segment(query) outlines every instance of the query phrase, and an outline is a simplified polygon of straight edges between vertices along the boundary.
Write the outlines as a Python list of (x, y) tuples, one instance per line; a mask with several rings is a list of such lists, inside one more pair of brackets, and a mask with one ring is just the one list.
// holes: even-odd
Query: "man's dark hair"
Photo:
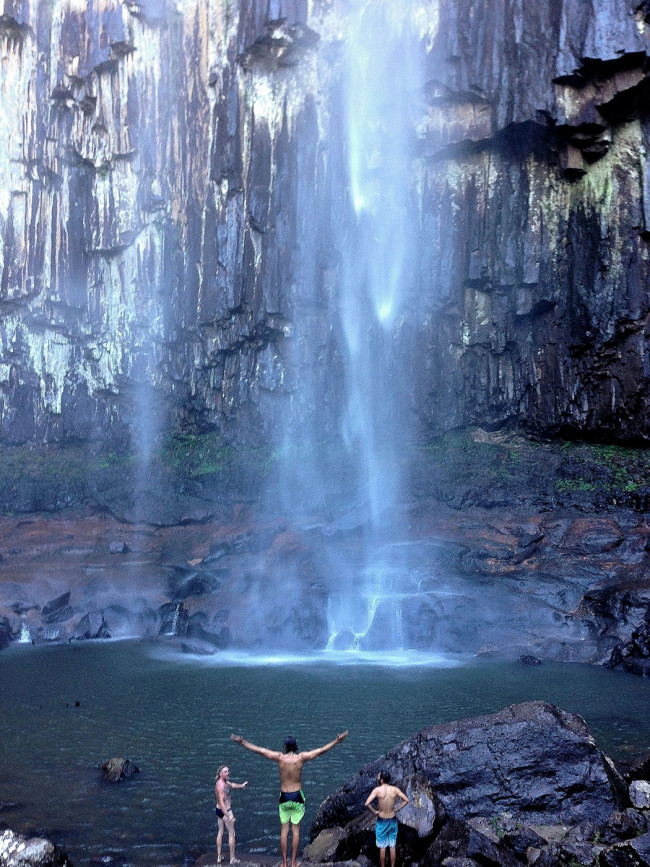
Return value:
[(298, 749), (296, 738), (292, 736), (288, 736), (284, 742), (284, 749), (285, 753), (297, 753)]
[(390, 783), (391, 779), (391, 776), (389, 772), (385, 770), (383, 770), (379, 772), (379, 777), (381, 782), (386, 784)]

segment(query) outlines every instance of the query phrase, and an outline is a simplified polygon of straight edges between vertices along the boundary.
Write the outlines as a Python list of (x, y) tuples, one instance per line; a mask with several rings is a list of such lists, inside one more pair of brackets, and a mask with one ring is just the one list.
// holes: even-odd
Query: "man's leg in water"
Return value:
[(390, 847), (390, 857), (391, 867), (395, 867), (396, 861), (396, 847), (392, 846), (394, 847)]
[(291, 867), (298, 867), (299, 862), (297, 860), (298, 851), (299, 847), (300, 833), (300, 823), (292, 825), (292, 856)]
[(380, 867), (385, 867), (385, 860), (386, 848), (380, 848), (379, 852), (380, 858)]

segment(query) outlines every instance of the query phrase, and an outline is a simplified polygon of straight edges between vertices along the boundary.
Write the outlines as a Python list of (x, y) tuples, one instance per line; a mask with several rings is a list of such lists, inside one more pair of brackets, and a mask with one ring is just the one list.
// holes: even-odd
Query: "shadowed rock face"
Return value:
[[(180, 6), (167, 0), (21, 3), (3, 0), (0, 21), (4, 81), (0, 149), (3, 190), (0, 196), (0, 438), (6, 442), (130, 437), (144, 415), (153, 430), (215, 428), (240, 441), (279, 438), (285, 427), (314, 425), (323, 435), (337, 430), (343, 376), (338, 317), (342, 245), (354, 217), (344, 202), (340, 54), (350, 4), (285, 0), (189, 0)], [(594, 434), (625, 439), (649, 437), (646, 324), (648, 313), (648, 138), (646, 58), (650, 13), (640, 0), (514, 2), (439, 0), (416, 9), (426, 82), (411, 131), (416, 145), (408, 198), (418, 219), (417, 270), (395, 339), (396, 357), (410, 370), (412, 404), (423, 424), (434, 432), (465, 424), (519, 424), (536, 432)]]
[(364, 811), (365, 800), (375, 784), (378, 770), (387, 769), (394, 782), (404, 789), (414, 773), (426, 778), (451, 817), (467, 819), (476, 816), (492, 816), (508, 812), (525, 822), (540, 824), (574, 824), (586, 820), (602, 822), (625, 800), (624, 784), (611, 762), (598, 749), (582, 718), (543, 702), (529, 702), (507, 708), (495, 714), (438, 725), (424, 729), (363, 769), (323, 803), (311, 829), (312, 840), (325, 828), (345, 825)]

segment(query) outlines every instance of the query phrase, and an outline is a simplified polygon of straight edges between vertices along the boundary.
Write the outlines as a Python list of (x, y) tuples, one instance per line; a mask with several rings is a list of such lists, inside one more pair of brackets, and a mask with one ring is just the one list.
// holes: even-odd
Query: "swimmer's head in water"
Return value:
[(284, 742), (284, 749), (285, 753), (292, 753), (290, 752), (296, 753), (298, 750), (296, 739), (292, 736), (288, 736)]

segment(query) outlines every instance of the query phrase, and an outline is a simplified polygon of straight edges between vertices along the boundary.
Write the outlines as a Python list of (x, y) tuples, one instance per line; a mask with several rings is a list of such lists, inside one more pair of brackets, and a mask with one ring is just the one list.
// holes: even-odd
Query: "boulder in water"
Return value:
[(414, 773), (409, 779), (404, 790), (409, 800), (408, 804), (399, 814), (399, 820), (401, 824), (414, 830), (420, 838), (429, 837), (435, 829), (440, 827), (445, 818), (446, 812), (442, 802), (433, 789), (432, 785), (425, 777)]
[(539, 657), (529, 654), (523, 654), (519, 656), (518, 661), (523, 665), (540, 665), (542, 661)]
[(67, 855), (47, 839), (36, 837), (30, 838), (17, 834), (10, 830), (5, 830), (0, 835), (0, 867), (72, 867)]
[(104, 779), (113, 783), (117, 783), (134, 775), (140, 772), (139, 768), (129, 759), (119, 758), (112, 758), (101, 765)]

